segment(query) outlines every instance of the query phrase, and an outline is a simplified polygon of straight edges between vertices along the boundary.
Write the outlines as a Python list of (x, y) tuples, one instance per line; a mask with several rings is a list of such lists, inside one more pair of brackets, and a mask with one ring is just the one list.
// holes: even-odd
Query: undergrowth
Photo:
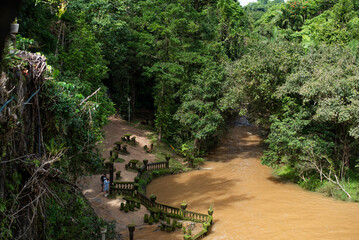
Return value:
[(351, 200), (348, 197), (339, 186), (324, 179), (320, 180), (319, 175), (314, 172), (310, 175), (305, 178), (305, 180), (298, 177), (298, 173), (293, 168), (288, 165), (282, 165), (274, 167), (274, 174), (285, 180), (289, 180), (293, 182), (298, 184), (304, 189), (324, 194), (325, 196), (346, 201), (350, 201), (359, 202), (359, 176), (353, 173), (349, 173), (346, 179), (339, 182), (344, 188), (351, 196)]

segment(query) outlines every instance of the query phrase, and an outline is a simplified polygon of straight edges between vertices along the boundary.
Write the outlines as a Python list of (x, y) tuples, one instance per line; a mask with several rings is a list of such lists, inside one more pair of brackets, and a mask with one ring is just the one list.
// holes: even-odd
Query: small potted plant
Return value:
[(182, 210), (186, 210), (186, 209), (188, 205), (186, 201), (184, 200), (183, 200), (180, 206)]
[(208, 214), (212, 216), (214, 211), (213, 210), (213, 204), (210, 204), (210, 208), (208, 210)]
[(148, 160), (146, 159), (144, 159), (143, 162), (144, 165), (147, 165), (148, 164)]
[(10, 33), (13, 34), (17, 34), (19, 29), (19, 25), (17, 21), (17, 19), (16, 17), (14, 21), (10, 26)]

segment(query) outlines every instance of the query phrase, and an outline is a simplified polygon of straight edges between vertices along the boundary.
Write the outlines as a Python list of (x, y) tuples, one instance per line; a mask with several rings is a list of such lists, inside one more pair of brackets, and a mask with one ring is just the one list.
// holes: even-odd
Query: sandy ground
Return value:
[[(114, 220), (117, 222), (116, 232), (120, 232), (127, 229), (127, 225), (134, 221), (137, 227), (136, 231), (144, 227), (143, 222), (143, 218), (144, 214), (149, 213), (145, 207), (143, 206), (138, 210), (134, 212), (125, 213), (119, 210), (121, 202), (126, 202), (120, 198), (116, 199), (109, 199), (105, 197), (103, 192), (101, 192), (101, 183), (100, 179), (101, 175), (92, 175), (81, 179), (78, 185), (81, 187), (83, 193), (90, 202), (93, 208), (98, 216), (109, 221)], [(100, 148), (103, 148), (102, 155), (103, 157), (108, 159), (110, 155), (109, 152), (114, 147), (114, 143), (120, 140), (123, 135), (129, 133), (136, 137), (136, 141), (140, 144), (136, 146), (127, 145), (130, 155), (119, 155), (119, 157), (125, 159), (126, 161), (122, 163), (115, 163), (115, 169), (121, 171), (121, 181), (132, 181), (137, 174), (134, 172), (125, 171), (125, 165), (129, 160), (134, 159), (142, 160), (147, 159), (152, 162), (156, 159), (154, 155), (146, 153), (143, 148), (145, 144), (148, 146), (152, 143), (145, 137), (149, 132), (137, 129), (127, 124), (127, 122), (121, 119), (113, 117), (110, 117), (108, 125), (104, 127), (105, 133), (105, 138)], [(153, 228), (155, 232), (157, 227)]]
[[(127, 225), (132, 223), (133, 220), (136, 225), (135, 236), (135, 240), (148, 239), (169, 239), (183, 238), (183, 234), (181, 229), (177, 229), (175, 232), (169, 233), (161, 231), (158, 226), (159, 224), (150, 225), (144, 224), (143, 219), (144, 215), (150, 213), (142, 204), (140, 209), (137, 209), (133, 212), (126, 213), (119, 210), (121, 202), (126, 202), (122, 198), (118, 197), (115, 199), (108, 199), (101, 190), (101, 183), (100, 179), (101, 175), (93, 175), (91, 176), (83, 177), (78, 184), (82, 190), (83, 193), (88, 200), (98, 216), (108, 221), (114, 220), (117, 222), (116, 226), (116, 230), (119, 235), (119, 239), (128, 239), (128, 232)], [(101, 153), (104, 158), (109, 159), (110, 154), (110, 150), (114, 147), (114, 143), (120, 140), (123, 135), (129, 133), (136, 137), (136, 141), (140, 143), (136, 146), (126, 145), (130, 155), (119, 155), (119, 157), (125, 159), (125, 162), (114, 164), (116, 171), (121, 171), (121, 181), (133, 181), (137, 174), (138, 173), (126, 171), (124, 166), (132, 159), (142, 160), (147, 158), (150, 162), (154, 162), (155, 158), (153, 154), (146, 153), (143, 149), (144, 145), (150, 146), (151, 142), (145, 137), (151, 132), (148, 132), (135, 128), (122, 119), (110, 116), (108, 125), (104, 127), (105, 135), (105, 139), (100, 145), (100, 149), (103, 149)], [(203, 229), (202, 228), (201, 224), (194, 224), (188, 221), (183, 221), (183, 226), (191, 228), (194, 235)], [(154, 234), (156, 238), (152, 238)], [(150, 238), (148, 234), (152, 235)]]

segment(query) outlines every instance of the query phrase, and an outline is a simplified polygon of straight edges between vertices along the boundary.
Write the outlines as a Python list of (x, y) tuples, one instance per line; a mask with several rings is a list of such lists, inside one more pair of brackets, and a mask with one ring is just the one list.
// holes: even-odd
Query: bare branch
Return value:
[(90, 98), (94, 95), (98, 93), (98, 90), (99, 92), (101, 88), (98, 88), (97, 90), (83, 100), (78, 106), (80, 106)]

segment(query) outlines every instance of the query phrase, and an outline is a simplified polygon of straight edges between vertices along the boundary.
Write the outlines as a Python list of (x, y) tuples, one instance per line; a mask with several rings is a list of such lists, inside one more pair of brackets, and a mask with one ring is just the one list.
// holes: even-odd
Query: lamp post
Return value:
[(128, 107), (128, 120), (130, 124), (130, 103), (131, 99), (129, 96), (127, 99), (129, 104)]
[(106, 240), (106, 236), (107, 228), (101, 228), (102, 239), (100, 240)]

